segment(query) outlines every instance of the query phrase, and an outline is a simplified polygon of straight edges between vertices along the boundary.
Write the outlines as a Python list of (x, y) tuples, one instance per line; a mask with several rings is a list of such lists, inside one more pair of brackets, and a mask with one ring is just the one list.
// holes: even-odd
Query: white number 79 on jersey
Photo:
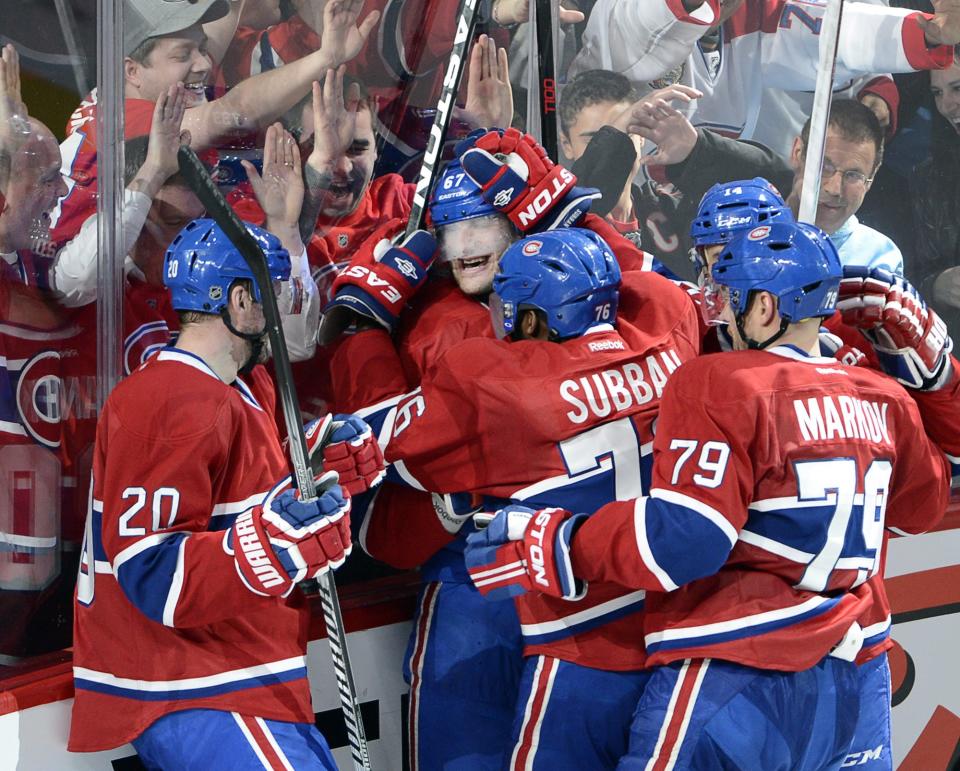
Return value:
[[(822, 519), (819, 528), (806, 521), (800, 531), (818, 533), (821, 539), (814, 543), (803, 542), (777, 543), (768, 538), (759, 539), (748, 529), (741, 534), (742, 539), (807, 565), (796, 588), (817, 592), (826, 590), (834, 570), (857, 570), (852, 586), (860, 584), (878, 572), (883, 538), (884, 518), (892, 467), (890, 460), (876, 459), (869, 465), (860, 485), (857, 462), (852, 457), (797, 461), (793, 466), (797, 483), (797, 498), (758, 502), (753, 506), (754, 516), (763, 511), (791, 512), (794, 516), (809, 518), (815, 510)], [(688, 439), (673, 439), (669, 449), (681, 451), (673, 467), (671, 485), (677, 485), (686, 462), (696, 457), (697, 471), (691, 480), (700, 487), (717, 488), (723, 482), (730, 454), (729, 445), (718, 441), (701, 442)], [(857, 494), (858, 485), (865, 491)]]

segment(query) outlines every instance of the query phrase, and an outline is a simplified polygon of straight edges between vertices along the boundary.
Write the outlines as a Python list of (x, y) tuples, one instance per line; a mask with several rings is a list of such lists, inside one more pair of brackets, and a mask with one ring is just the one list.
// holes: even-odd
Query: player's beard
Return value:
[(265, 327), (264, 330), (260, 335), (247, 337), (249, 352), (248, 358), (238, 370), (238, 374), (244, 376), (248, 375), (258, 364), (266, 363), (271, 357), (272, 353), (268, 336)]

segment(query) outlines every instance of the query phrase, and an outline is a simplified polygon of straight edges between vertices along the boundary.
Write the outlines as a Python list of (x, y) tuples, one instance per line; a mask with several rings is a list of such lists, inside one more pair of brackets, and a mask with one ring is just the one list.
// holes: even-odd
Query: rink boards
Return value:
[[(893, 672), (893, 734), (895, 767), (903, 771), (940, 771), (960, 764), (960, 657), (956, 644), (960, 637), (960, 506), (955, 506), (937, 532), (909, 538), (891, 538), (886, 581), (894, 613), (893, 636), (897, 645), (890, 658)], [(415, 580), (403, 577), (345, 591), (343, 601), (351, 655), (366, 722), (373, 767), (379, 771), (402, 771), (405, 746), (403, 719), (406, 689), (400, 672), (414, 605)], [(9, 690), (0, 691), (0, 770), (43, 771), (50, 769), (122, 769), (131, 767), (132, 747), (126, 746), (110, 752), (80, 755), (65, 752), (73, 690), (68, 660), (14, 680)], [(328, 649), (317, 612), (308, 654), (313, 701), (318, 724), (327, 736), (343, 769), (352, 768), (343, 730)], [(870, 748), (848, 759), (851, 769), (870, 761)]]

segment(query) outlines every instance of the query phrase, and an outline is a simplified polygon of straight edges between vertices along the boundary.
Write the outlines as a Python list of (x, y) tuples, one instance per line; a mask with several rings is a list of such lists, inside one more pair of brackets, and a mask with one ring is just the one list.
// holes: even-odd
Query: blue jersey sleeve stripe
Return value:
[(655, 488), (650, 490), (650, 497), (664, 501), (696, 512), (717, 527), (727, 538), (732, 549), (738, 538), (738, 531), (723, 514), (712, 507), (692, 497), (676, 491), (659, 488)]
[(117, 555), (113, 563), (114, 573), (127, 598), (145, 615), (152, 620), (170, 627), (183, 580), (182, 546), (188, 535), (182, 532), (167, 532), (148, 536)]
[[(643, 506), (642, 517), (638, 509), (635, 519), (638, 543), (644, 561), (666, 588), (668, 579), (676, 587), (716, 573), (728, 558), (733, 544), (730, 539), (730, 531), (736, 532), (730, 523), (724, 518), (725, 527), (719, 527), (716, 516), (704, 516), (702, 504), (695, 509), (684, 504), (693, 500), (685, 495), (651, 495)], [(644, 544), (641, 544), (641, 519)]]
[(634, 513), (635, 534), (638, 550), (642, 561), (650, 571), (660, 582), (664, 590), (668, 592), (677, 589), (678, 585), (660, 565), (654, 557), (647, 533), (647, 497), (636, 499)]

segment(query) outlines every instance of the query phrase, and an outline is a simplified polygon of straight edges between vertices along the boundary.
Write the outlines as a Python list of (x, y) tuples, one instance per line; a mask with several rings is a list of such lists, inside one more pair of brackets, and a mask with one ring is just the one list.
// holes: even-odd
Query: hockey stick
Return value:
[(445, 137), (452, 117), (454, 101), (458, 92), (467, 60), (466, 50), (473, 37), (479, 13), (478, 0), (461, 0), (454, 42), (443, 81), (441, 95), (437, 104), (437, 110), (427, 143), (424, 158), (416, 185), (410, 215), (405, 234), (406, 237), (424, 226), (427, 212), (427, 197), (436, 179)]
[[(238, 250), (252, 272), (260, 291), (268, 335), (273, 354), (277, 384), (280, 394), (289, 440), (289, 448), (297, 487), (305, 500), (314, 500), (317, 495), (301, 421), (300, 412), (280, 317), (266, 258), (261, 248), (227, 203), (202, 163), (188, 146), (181, 146), (178, 156), (180, 171), (205, 207), (208, 215), (214, 219)], [(347, 733), (355, 768), (362, 771), (371, 769), (360, 706), (346, 644), (346, 637), (333, 572), (327, 572), (319, 582), (320, 592), (330, 647)]]
[(534, 6), (535, 14), (538, 83), (539, 87), (540, 141), (550, 159), (559, 163), (558, 150), (557, 116), (556, 109), (557, 104), (555, 42), (554, 32), (557, 28), (557, 19), (556, 0), (535, 0)]
[(798, 220), (803, 222), (814, 223), (819, 199), (825, 139), (833, 93), (833, 83), (842, 12), (843, 0), (826, 0), (826, 8), (820, 33), (818, 71), (807, 145)]

